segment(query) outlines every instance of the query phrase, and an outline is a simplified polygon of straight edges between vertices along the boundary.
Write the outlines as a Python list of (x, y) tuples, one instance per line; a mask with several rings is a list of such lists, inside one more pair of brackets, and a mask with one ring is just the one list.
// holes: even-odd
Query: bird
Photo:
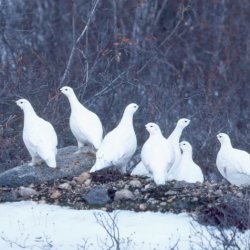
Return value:
[[(171, 149), (170, 149), (172, 156), (172, 160), (171, 167), (168, 171), (167, 175), (166, 176), (167, 180), (171, 180), (175, 179), (175, 175), (178, 170), (179, 161), (180, 161), (181, 154), (179, 146), (179, 142), (183, 129), (189, 125), (190, 124), (190, 120), (186, 118), (182, 118), (178, 120), (178, 121), (175, 128), (169, 136), (168, 139), (170, 141), (171, 145)], [(132, 171), (130, 175), (136, 175), (149, 176), (150, 174), (147, 170), (143, 164), (141, 160)]]
[(172, 132), (168, 138), (170, 140), (172, 147), (172, 151), (174, 155), (174, 161), (169, 172), (167, 176), (167, 180), (175, 180), (176, 178), (176, 173), (178, 172), (179, 162), (180, 164), (181, 153), (179, 145), (180, 142), (180, 138), (185, 127), (186, 127), (190, 124), (190, 120), (186, 118), (183, 118), (179, 119), (174, 130)]
[(20, 99), (15, 102), (23, 110), (24, 114), (23, 140), (26, 147), (28, 151), (32, 158), (31, 162), (29, 164), (30, 166), (34, 166), (40, 163), (41, 159), (45, 161), (48, 166), (52, 168), (56, 168), (56, 164), (57, 144), (58, 142), (56, 133), (52, 125), (47, 121), (37, 115), (32, 106), (30, 102), (26, 99)]
[(142, 147), (141, 154), (141, 159), (143, 164), (146, 168), (152, 175), (156, 185), (164, 185), (166, 180), (166, 176), (169, 169), (173, 160), (173, 156), (171, 150), (171, 145), (170, 141), (165, 138), (162, 134), (160, 127), (155, 123), (151, 122), (145, 125), (146, 129), (149, 133), (149, 137)]
[(141, 176), (148, 177), (152, 178), (152, 175), (147, 169), (144, 165), (142, 161), (140, 160), (138, 164), (137, 162), (137, 164), (132, 170), (130, 174), (132, 176)]
[(232, 184), (238, 186), (246, 186), (250, 185), (250, 154), (247, 152), (239, 149), (233, 148), (230, 138), (226, 133), (218, 133), (217, 138), (221, 145), (217, 155), (216, 161), (216, 165), (218, 169), (222, 176), (226, 179)]
[(204, 177), (200, 168), (193, 160), (192, 155), (192, 147), (190, 143), (186, 141), (182, 141), (179, 145), (182, 152), (179, 163), (178, 170), (176, 174), (176, 180), (179, 181), (185, 181), (189, 183), (203, 182), (204, 181)]
[(96, 154), (96, 161), (94, 165), (90, 170), (91, 173), (108, 167), (114, 166), (118, 168), (122, 173), (126, 173), (126, 167), (129, 161), (132, 157), (136, 150), (137, 146), (137, 140), (133, 124), (133, 117), (139, 106), (134, 103), (130, 103), (125, 109), (121, 120), (117, 126), (105, 136), (103, 140), (101, 145)]
[(98, 116), (93, 112), (89, 110), (81, 104), (77, 98), (73, 89), (68, 86), (64, 86), (59, 90), (68, 98), (70, 105), (71, 109), (70, 120), (69, 122), (71, 131), (76, 139), (78, 146), (78, 150), (74, 153), (82, 153), (85, 144), (91, 144), (97, 150), (100, 146), (102, 141), (103, 135), (103, 127), (101, 122)]

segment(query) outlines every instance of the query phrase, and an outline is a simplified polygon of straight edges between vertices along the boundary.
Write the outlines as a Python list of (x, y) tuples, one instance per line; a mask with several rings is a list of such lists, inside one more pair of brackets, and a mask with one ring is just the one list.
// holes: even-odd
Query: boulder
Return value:
[(24, 164), (13, 168), (2, 173), (0, 173), (0, 186), (10, 187), (14, 187), (27, 186), (31, 184), (40, 184), (47, 181), (51, 181), (66, 177), (72, 177), (77, 176), (83, 172), (89, 170), (93, 165), (95, 161), (95, 157), (91, 154), (82, 153), (78, 154), (73, 153), (78, 150), (76, 146), (69, 146), (58, 150), (57, 159), (57, 168), (54, 169), (49, 167), (44, 163), (40, 165), (34, 166), (29, 166), (28, 164)]
[(34, 189), (29, 187), (25, 187), (21, 186), (18, 190), (19, 197), (20, 196), (24, 198), (29, 198), (34, 196), (38, 194), (38, 192)]
[(110, 198), (108, 194), (107, 190), (101, 187), (93, 187), (93, 188), (89, 190), (86, 194), (83, 195), (83, 200), (84, 200), (90, 205), (104, 205), (110, 201)]
[(14, 202), (18, 200), (18, 195), (19, 197), (18, 191), (13, 189), (2, 189), (4, 190), (0, 190), (0, 202)]
[(116, 191), (115, 194), (114, 200), (118, 201), (119, 200), (134, 200), (135, 198), (134, 194), (129, 190), (127, 189), (121, 189), (123, 190)]

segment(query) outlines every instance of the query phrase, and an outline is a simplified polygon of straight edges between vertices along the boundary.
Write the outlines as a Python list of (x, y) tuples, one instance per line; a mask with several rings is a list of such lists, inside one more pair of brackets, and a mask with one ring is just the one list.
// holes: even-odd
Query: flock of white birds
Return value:
[[(133, 117), (139, 106), (134, 103), (129, 104), (125, 109), (122, 118), (118, 125), (103, 138), (103, 129), (101, 121), (97, 115), (82, 105), (77, 98), (72, 88), (68, 86), (64, 86), (59, 90), (68, 98), (71, 108), (71, 112), (69, 125), (72, 132), (78, 143), (78, 149), (76, 153), (84, 152), (84, 146), (89, 143), (96, 149), (96, 162), (89, 172), (94, 172), (109, 167), (117, 167), (121, 172), (125, 173), (128, 163), (136, 151), (137, 145), (137, 140), (133, 124)], [(183, 129), (189, 125), (190, 119), (182, 118), (177, 123), (175, 128), (168, 138), (164, 137), (159, 126), (155, 123), (149, 123), (145, 125), (146, 129), (149, 133), (149, 137), (144, 144), (141, 151), (141, 161), (132, 171), (131, 175), (144, 175), (152, 177), (154, 181), (157, 185), (163, 185), (169, 180), (185, 181), (190, 183), (203, 182), (204, 178), (203, 174), (199, 166), (193, 161), (192, 154), (192, 147), (190, 143), (186, 141), (179, 142)], [(37, 115), (29, 101), (25, 99), (20, 99), (15, 103), (24, 111), (23, 141), (32, 159), (29, 165), (33, 166), (45, 161), (48, 166), (52, 168), (56, 168), (57, 140), (57, 135), (52, 125), (47, 121)], [(222, 176), (232, 184), (239, 186), (246, 186), (250, 185), (250, 154), (242, 150), (233, 148), (229, 136), (221, 132), (217, 137), (221, 144), (220, 150), (217, 155), (216, 164), (218, 169)]]

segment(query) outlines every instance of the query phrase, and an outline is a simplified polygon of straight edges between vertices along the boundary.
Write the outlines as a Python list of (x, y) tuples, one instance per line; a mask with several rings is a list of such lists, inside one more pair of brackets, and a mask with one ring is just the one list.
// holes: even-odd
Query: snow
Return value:
[[(210, 236), (206, 227), (199, 224), (192, 219), (188, 214), (182, 213), (177, 215), (170, 213), (136, 212), (120, 210), (109, 213), (99, 210), (76, 210), (65, 207), (44, 204), (40, 204), (30, 201), (12, 203), (4, 203), (0, 204), (0, 249), (62, 249), (66, 250), (71, 249), (108, 249), (113, 243), (104, 228), (96, 221), (99, 217), (99, 222), (103, 222), (106, 227), (112, 228), (111, 218), (116, 218), (116, 224), (118, 225), (121, 245), (121, 249), (168, 249), (174, 246), (178, 242), (178, 249), (190, 249), (192, 245), (194, 249), (201, 249), (200, 245), (205, 243), (205, 237), (209, 242)], [(114, 233), (119, 234), (115, 227)], [(200, 234), (195, 233), (195, 230), (199, 230)], [(201, 234), (204, 239), (201, 239)], [(114, 247), (109, 249), (116, 249)]]

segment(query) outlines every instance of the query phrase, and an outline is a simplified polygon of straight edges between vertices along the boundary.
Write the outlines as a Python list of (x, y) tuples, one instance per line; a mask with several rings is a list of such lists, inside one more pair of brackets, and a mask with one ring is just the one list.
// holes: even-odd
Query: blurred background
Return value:
[(106, 133), (116, 126), (122, 115), (125, 106), (131, 102), (135, 102), (141, 106), (133, 118), (138, 140), (138, 150), (133, 162), (139, 160), (140, 148), (148, 136), (144, 126), (148, 122), (158, 122), (166, 138), (172, 131), (178, 119), (184, 117), (191, 119), (191, 123), (184, 131), (182, 138), (188, 140), (193, 146), (195, 160), (202, 168), (209, 180), (218, 174), (215, 165), (216, 155), (220, 145), (215, 136), (219, 132), (228, 132), (235, 147), (250, 151), (250, 99), (250, 71), (250, 2), (246, 0), (237, 1), (233, 0), (188, 1), (184, 0), (84, 0), (61, 1), (55, 0), (0, 0), (0, 172), (29, 160), (29, 156), (22, 140), (23, 114), (14, 101), (22, 97), (29, 99), (38, 114), (52, 123), (58, 134), (59, 148), (76, 143), (68, 125), (70, 112), (68, 100), (60, 94), (59, 88), (65, 85), (73, 87), (79, 99), (85, 106), (98, 114), (101, 119)]

